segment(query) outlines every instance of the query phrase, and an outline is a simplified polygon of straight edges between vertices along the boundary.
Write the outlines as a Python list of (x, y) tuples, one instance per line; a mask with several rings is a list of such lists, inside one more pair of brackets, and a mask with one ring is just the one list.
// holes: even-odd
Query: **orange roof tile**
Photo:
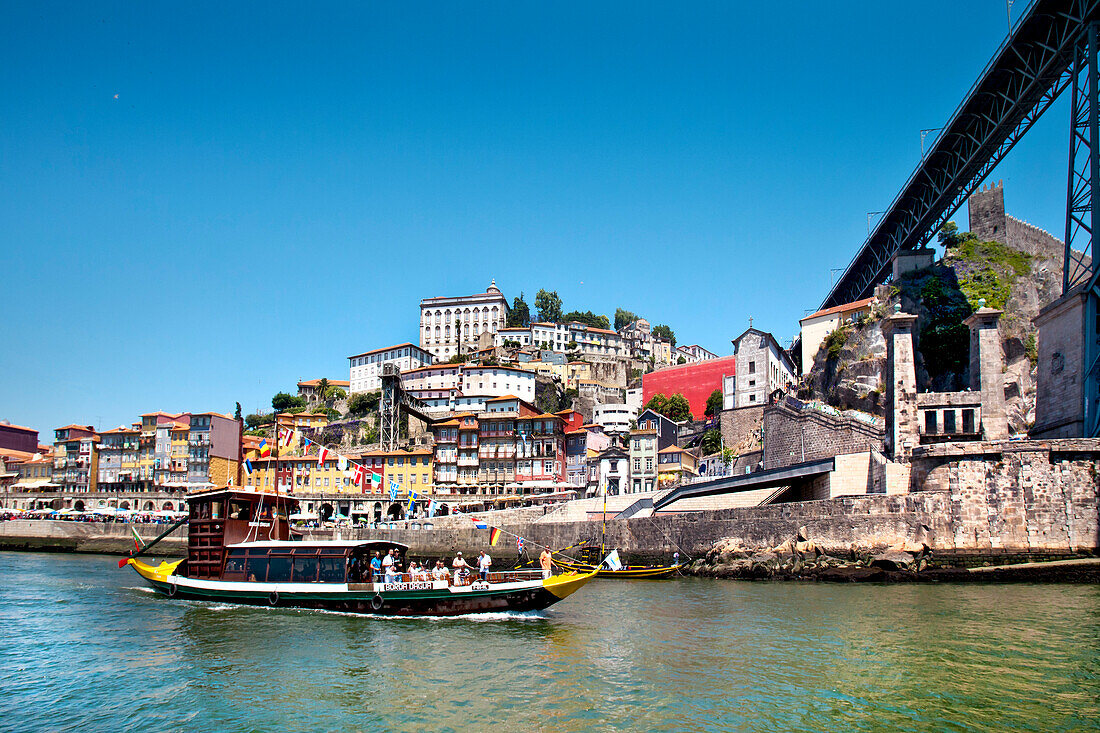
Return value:
[(870, 307), (874, 300), (874, 296), (864, 299), (844, 304), (821, 310), (800, 319), (800, 323), (810, 319), (838, 313), (848, 312)]
[[(330, 380), (328, 382), (329, 386), (342, 387), (346, 387), (350, 386), (350, 381), (338, 380)], [(306, 386), (318, 386), (321, 380), (319, 379), (309, 380), (297, 382), (297, 386), (301, 387)]]
[(487, 398), (486, 402), (494, 402), (510, 400), (517, 400), (522, 399), (517, 396), (509, 394), (499, 397), (488, 399)]
[(38, 431), (32, 428), (18, 425), (10, 423), (0, 423), (0, 427), (4, 427), (19, 430), (38, 433)]

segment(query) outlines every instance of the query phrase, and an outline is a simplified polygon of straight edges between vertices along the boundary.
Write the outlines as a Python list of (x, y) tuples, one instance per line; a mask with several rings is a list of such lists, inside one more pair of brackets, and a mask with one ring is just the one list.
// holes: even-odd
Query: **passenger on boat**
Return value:
[(371, 560), (370, 564), (372, 575), (372, 582), (378, 582), (382, 580), (383, 573), (381, 556), (379, 551), (375, 551), (374, 556)]
[(382, 568), (384, 574), (388, 575), (392, 573), (394, 568), (395, 562), (394, 553), (391, 548), (381, 562)]
[(393, 563), (385, 566), (385, 574), (384, 578), (386, 583), (394, 583), (399, 581), (399, 577), (395, 570)]
[(427, 570), (423, 565), (414, 562), (410, 564), (410, 569), (411, 579), (414, 581), (426, 581), (431, 579)]
[(436, 564), (432, 571), (432, 578), (435, 580), (449, 580), (450, 574), (443, 562), (440, 559)]
[(552, 559), (549, 549), (544, 549), (540, 555), (539, 560), (544, 579), (550, 578), (552, 571)]
[(461, 585), (463, 581), (469, 572), (469, 567), (465, 560), (462, 556), (462, 552), (457, 552), (456, 556), (452, 562), (452, 568), (454, 572), (455, 583)]
[(480, 579), (484, 581), (488, 580), (489, 569), (491, 565), (491, 557), (483, 551), (479, 553), (478, 567)]

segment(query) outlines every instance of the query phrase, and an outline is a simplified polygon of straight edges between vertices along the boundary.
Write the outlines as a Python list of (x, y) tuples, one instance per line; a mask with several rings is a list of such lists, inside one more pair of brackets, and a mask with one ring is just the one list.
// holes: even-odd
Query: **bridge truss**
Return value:
[(1100, 21), (1100, 0), (1035, 0), (994, 55), (927, 153), (822, 303), (822, 309), (869, 297), (877, 284), (887, 280), (895, 253), (924, 247), (1065, 89), (1072, 87), (1063, 294), (1083, 291), (1086, 295), (1083, 374), (1085, 393), (1085, 435), (1100, 436), (1100, 345), (1096, 339), (1100, 326), (1100, 287), (1093, 249), (1093, 223), (1100, 208), (1100, 132), (1097, 125), (1098, 106), (1097, 25)]

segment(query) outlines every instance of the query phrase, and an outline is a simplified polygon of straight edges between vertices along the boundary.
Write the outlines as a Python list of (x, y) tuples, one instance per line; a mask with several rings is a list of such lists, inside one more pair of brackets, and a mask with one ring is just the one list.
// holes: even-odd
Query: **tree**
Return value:
[(513, 305), (508, 315), (506, 323), (507, 327), (514, 327), (525, 328), (530, 325), (530, 313), (528, 305), (524, 298), (524, 294), (522, 291), (513, 301)]
[(539, 320), (543, 322), (560, 322), (562, 317), (562, 300), (555, 291), (548, 291), (541, 289), (536, 293), (535, 306)]
[(660, 324), (653, 327), (651, 333), (655, 336), (663, 336), (669, 340), (672, 348), (676, 348), (676, 338), (672, 329), (668, 325)]
[(720, 430), (716, 429), (712, 429), (705, 432), (700, 444), (701, 450), (703, 455), (709, 455), (720, 452), (722, 446), (722, 440)]
[(659, 414), (665, 415), (667, 399), (662, 393), (655, 393), (643, 407), (643, 409), (650, 409)]
[(682, 394), (678, 393), (667, 399), (666, 406), (665, 416), (674, 421), (692, 420), (693, 416), (690, 410), (690, 405), (686, 399)]
[(234, 419), (239, 421), (242, 420), (242, 409), (239, 401), (235, 403)]
[(252, 430), (255, 430), (264, 425), (270, 424), (274, 422), (274, 415), (271, 413), (256, 413), (245, 416), (244, 420), (246, 427)]
[(706, 403), (705, 414), (706, 417), (714, 417), (723, 409), (723, 396), (721, 390), (715, 389), (709, 396)]
[(469, 358), (465, 355), (459, 354), (455, 354), (445, 363), (452, 364), (456, 364), (465, 363)]
[(677, 360), (677, 365), (681, 365), (686, 364), (687, 360), (686, 359), (683, 355), (680, 355)]
[(637, 315), (630, 311), (622, 308), (617, 308), (615, 312), (614, 321), (614, 327), (616, 331), (620, 330), (638, 319)]
[(937, 241), (947, 249), (958, 246), (971, 233), (959, 233), (957, 225), (952, 221), (948, 221), (937, 234)]
[(561, 322), (567, 323), (575, 321), (582, 323), (593, 328), (609, 329), (610, 325), (607, 316), (594, 314), (591, 310), (583, 312), (574, 311), (564, 314), (561, 318)]
[(318, 381), (317, 388), (317, 392), (318, 396), (321, 400), (325, 400), (327, 397), (327, 393), (329, 389), (330, 385), (327, 377), (323, 377)]
[(272, 408), (278, 412), (284, 412), (294, 408), (303, 408), (307, 405), (301, 397), (293, 396), (284, 392), (278, 392), (272, 399)]
[(374, 392), (358, 393), (353, 394), (348, 403), (348, 415), (353, 416), (362, 416), (377, 411), (380, 403), (381, 391), (372, 391)]

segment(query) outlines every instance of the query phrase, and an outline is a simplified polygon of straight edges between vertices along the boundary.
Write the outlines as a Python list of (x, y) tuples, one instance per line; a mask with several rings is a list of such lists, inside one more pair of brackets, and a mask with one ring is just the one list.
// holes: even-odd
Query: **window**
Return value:
[(428, 473), (424, 473), (423, 475), (422, 473), (422, 483), (424, 484), (428, 484), (429, 482), (429, 475)]
[(755, 361), (749, 361), (748, 364), (748, 373), (752, 374), (755, 373)]
[(944, 433), (953, 434), (956, 432), (956, 412), (953, 410), (946, 410), (944, 413)]
[(962, 417), (963, 433), (971, 433), (975, 432), (974, 420), (975, 416), (975, 411), (972, 409), (964, 409), (962, 412)]
[(633, 470), (638, 473), (641, 469), (641, 458), (634, 458), (633, 463)]
[(928, 434), (935, 434), (937, 431), (937, 423), (936, 412), (932, 410), (925, 412), (925, 432)]
[(646, 461), (646, 471), (648, 472), (652, 472), (653, 468), (653, 459), (651, 458), (647, 458)]

